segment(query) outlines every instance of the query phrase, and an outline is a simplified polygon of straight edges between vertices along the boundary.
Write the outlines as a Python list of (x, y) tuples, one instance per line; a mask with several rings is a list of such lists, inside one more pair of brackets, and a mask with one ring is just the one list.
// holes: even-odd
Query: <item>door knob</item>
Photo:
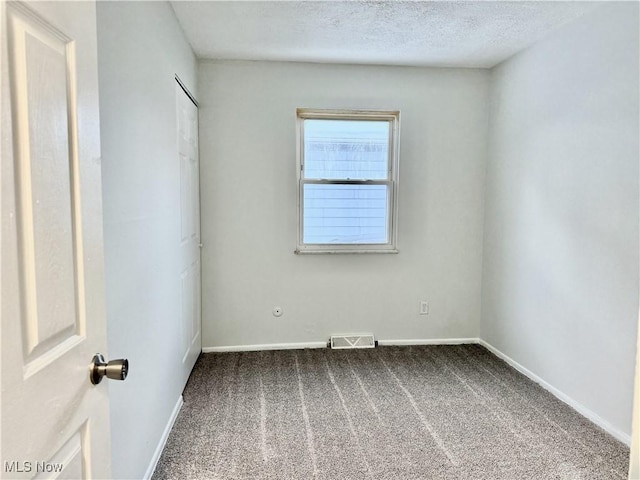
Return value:
[(90, 377), (91, 383), (95, 385), (99, 384), (105, 375), (110, 379), (119, 380), (125, 380), (128, 373), (129, 363), (127, 359), (119, 359), (110, 361), (107, 363), (101, 354), (95, 354), (90, 365)]

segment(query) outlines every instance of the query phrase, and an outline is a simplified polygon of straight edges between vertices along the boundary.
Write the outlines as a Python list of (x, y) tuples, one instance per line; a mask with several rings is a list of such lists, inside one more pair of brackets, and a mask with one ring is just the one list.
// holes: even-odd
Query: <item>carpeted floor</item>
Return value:
[(366, 350), (299, 350), (203, 354), (198, 361), (184, 393), (185, 402), (155, 472), (153, 479), (381, 479), (398, 480), (421, 479), (489, 480), (564, 479), (626, 479), (630, 450), (479, 345), (448, 346), (382, 347)]

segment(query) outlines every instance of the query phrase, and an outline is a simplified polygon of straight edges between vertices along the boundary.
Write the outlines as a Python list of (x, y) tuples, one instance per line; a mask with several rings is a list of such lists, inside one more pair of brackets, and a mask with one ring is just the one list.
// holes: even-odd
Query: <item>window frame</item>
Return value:
[[(348, 110), (297, 108), (296, 113), (296, 148), (297, 186), (297, 207), (298, 211), (297, 232), (297, 243), (296, 254), (311, 254), (358, 253), (398, 253), (397, 246), (398, 193), (400, 115), (400, 110)], [(311, 179), (305, 179), (304, 174), (304, 120), (341, 120), (364, 121), (389, 121), (388, 179), (383, 180)], [(339, 243), (307, 244), (303, 242), (304, 222), (304, 184), (355, 185), (384, 185), (388, 186), (387, 205), (387, 243)]]

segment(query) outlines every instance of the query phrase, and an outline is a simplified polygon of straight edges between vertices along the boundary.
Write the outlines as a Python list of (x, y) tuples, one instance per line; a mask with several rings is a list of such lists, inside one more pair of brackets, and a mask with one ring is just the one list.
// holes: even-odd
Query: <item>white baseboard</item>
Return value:
[(383, 346), (401, 346), (424, 345), (446, 345), (469, 344), (475, 344), (479, 343), (479, 338), (445, 338), (443, 339), (402, 339), (382, 340), (378, 340), (378, 345)]
[(202, 347), (202, 353), (225, 352), (257, 351), (268, 350), (306, 349), (327, 348), (327, 342), (303, 342), (301, 343), (284, 343), (272, 344), (250, 345), (221, 346), (217, 347)]
[[(256, 351), (269, 350), (303, 349), (310, 348), (327, 348), (327, 342), (304, 342), (300, 343), (284, 343), (270, 344), (225, 346), (213, 347), (202, 347), (202, 353), (225, 352)], [(463, 344), (475, 344), (479, 343), (479, 338), (447, 338), (443, 339), (404, 339), (378, 340), (378, 345), (383, 346), (398, 346), (421, 345), (440, 345)]]
[(538, 384), (595, 424), (603, 429), (615, 438), (629, 446), (631, 443), (631, 436), (619, 430), (601, 417), (570, 397), (538, 376), (484, 340), (478, 338), (478, 343), (486, 348), (495, 355)]
[(170, 433), (172, 429), (183, 404), (184, 402), (181, 394), (172, 412), (158, 444), (155, 450), (150, 463), (144, 476), (144, 480), (150, 480), (155, 470)]

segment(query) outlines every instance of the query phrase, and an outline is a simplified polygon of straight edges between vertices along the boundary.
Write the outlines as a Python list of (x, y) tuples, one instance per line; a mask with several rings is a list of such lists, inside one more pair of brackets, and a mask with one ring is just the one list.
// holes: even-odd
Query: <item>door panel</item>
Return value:
[(2, 48), (9, 61), (2, 61), (2, 161), (1, 165), (2, 233), (2, 477), (10, 478), (50, 477), (54, 472), (61, 478), (108, 478), (110, 457), (107, 382), (94, 387), (89, 380), (88, 365), (95, 352), (107, 353), (104, 299), (99, 127), (95, 4), (91, 2), (51, 3), (2, 2)]
[(183, 381), (186, 382), (201, 350), (200, 242), (199, 162), (198, 147), (198, 114), (197, 107), (176, 81), (176, 103), (178, 160), (180, 164), (181, 208), (181, 265), (182, 317), (181, 321), (183, 336)]
[(15, 131), (18, 155), (14, 164), (16, 192), (19, 198), (17, 215), (19, 219), (20, 270), (23, 274), (23, 295), (25, 299), (25, 311), (21, 322), (27, 371), (32, 373), (51, 363), (80, 339), (80, 320), (76, 304), (77, 292), (77, 268), (82, 269), (82, 261), (75, 246), (75, 233), (72, 205), (79, 192), (71, 190), (71, 177), (78, 175), (75, 143), (78, 131), (69, 129), (69, 123), (77, 124), (75, 89), (76, 66), (73, 60), (74, 44), (50, 26), (36, 21), (35, 17), (21, 14), (10, 7), (8, 15), (11, 27), (10, 40), (14, 78), (13, 87), (16, 127)]

